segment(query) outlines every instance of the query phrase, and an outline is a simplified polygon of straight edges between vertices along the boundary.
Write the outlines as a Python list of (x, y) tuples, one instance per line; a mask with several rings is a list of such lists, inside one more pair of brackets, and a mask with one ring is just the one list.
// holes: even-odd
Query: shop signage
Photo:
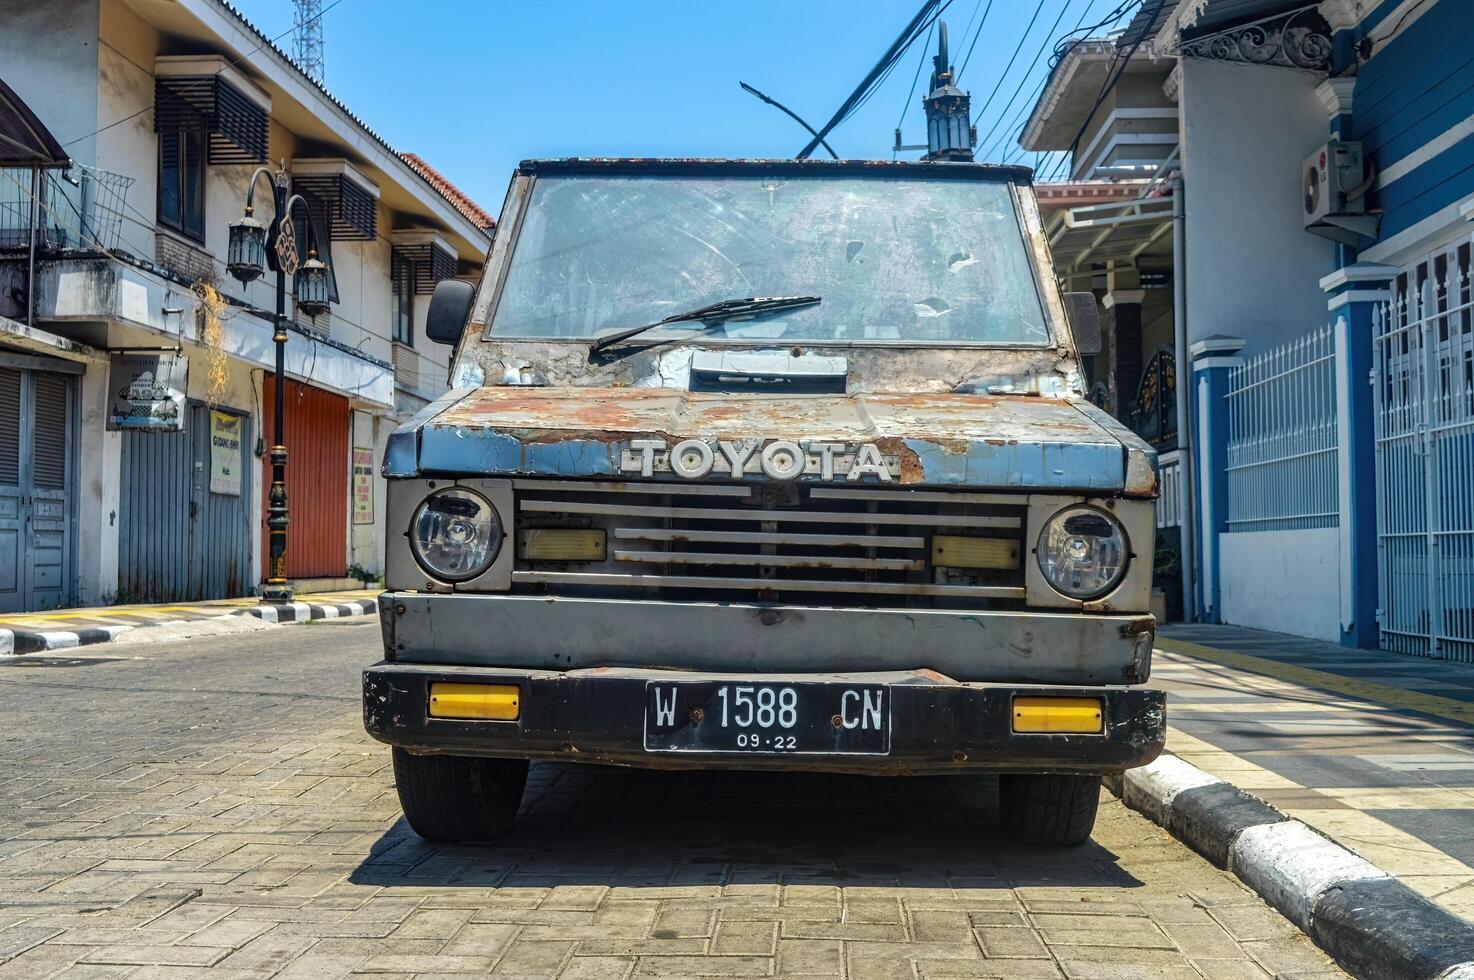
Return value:
[(109, 383), (111, 395), (105, 429), (110, 430), (131, 430), (175, 432), (183, 430), (187, 385), (188, 359), (180, 353), (167, 352), (159, 354), (114, 353), (111, 357)]
[(372, 449), (355, 447), (353, 451), (353, 524), (374, 524), (373, 482), (374, 470)]
[(210, 453), (211, 467), (209, 491), (216, 494), (240, 496), (242, 492), (241, 469), (241, 441), (243, 416), (210, 410)]

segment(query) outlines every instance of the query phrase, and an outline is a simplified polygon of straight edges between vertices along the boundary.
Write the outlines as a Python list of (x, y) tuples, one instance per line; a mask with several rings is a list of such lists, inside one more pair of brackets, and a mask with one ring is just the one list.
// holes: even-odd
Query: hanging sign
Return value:
[(181, 354), (170, 352), (159, 354), (138, 354), (116, 353), (111, 356), (109, 383), (111, 395), (105, 429), (110, 430), (133, 430), (175, 432), (183, 430), (187, 386), (188, 358)]
[(354, 447), (353, 452), (353, 524), (374, 524), (373, 482), (374, 478), (373, 449)]
[(210, 451), (211, 467), (209, 491), (216, 494), (240, 496), (242, 492), (241, 471), (241, 441), (243, 416), (210, 410)]

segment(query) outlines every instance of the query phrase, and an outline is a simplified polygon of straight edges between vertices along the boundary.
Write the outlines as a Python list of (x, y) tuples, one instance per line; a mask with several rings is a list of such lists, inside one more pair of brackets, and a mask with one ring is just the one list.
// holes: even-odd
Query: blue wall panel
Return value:
[[(1381, 172), (1445, 134), (1454, 126), (1474, 116), (1474, 4), (1466, 0), (1438, 0), (1388, 42), (1378, 46), (1370, 60), (1358, 68), (1353, 137), (1361, 141), (1369, 159)], [(1370, 196), (1371, 205), (1385, 210), (1380, 237), (1388, 238), (1474, 193), (1474, 139), (1457, 142)], [(1364, 34), (1380, 35), (1392, 31), (1395, 24), (1387, 19), (1398, 3), (1388, 0), (1360, 25)]]

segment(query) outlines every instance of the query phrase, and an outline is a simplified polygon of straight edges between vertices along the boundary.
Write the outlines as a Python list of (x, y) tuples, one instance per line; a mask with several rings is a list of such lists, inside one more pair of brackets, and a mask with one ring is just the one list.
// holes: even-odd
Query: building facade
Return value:
[[(284, 407), (290, 511), (289, 578), (324, 584), (378, 576), (382, 552), (381, 452), (389, 430), (446, 389), (448, 350), (425, 342), (422, 329), (430, 292), (442, 278), (477, 276), (489, 244), (493, 221), (423, 161), (397, 153), (223, 0), (60, 0), (42, 5), (0, 0), (0, 73), (73, 158), (67, 171), (0, 171), (0, 611), (116, 601), (172, 601), (250, 594), (262, 580), (263, 522), (274, 389), (274, 273), (243, 286), (224, 271), (229, 224), (240, 219), (253, 172), (281, 168), (310, 209), (292, 214), (300, 256), (315, 245), (329, 268), (333, 303), (315, 319), (296, 306), (296, 282), (286, 283), (288, 326)], [(179, 392), (168, 418), (120, 421), (119, 399), (142, 378)], [(271, 197), (262, 179), (255, 196), (256, 217), (271, 221)]]
[[(1183, 408), (1185, 549), (1191, 616), (1436, 657), (1474, 660), (1474, 507), (1467, 480), (1474, 457), (1474, 360), (1469, 275), (1474, 186), (1473, 6), (1460, 0), (1323, 0), (1317, 4), (1252, 0), (1148, 0), (1123, 34), (1078, 45), (1059, 62), (1020, 140), (1029, 149), (1075, 150), (1073, 177), (1141, 183), (1141, 198), (1126, 205), (1073, 209), (1060, 221), (1055, 261), (1062, 275), (1088, 276), (1104, 301), (1133, 273), (1172, 281), (1175, 378)], [(1110, 93), (1093, 114), (1088, 107), (1102, 89)]]

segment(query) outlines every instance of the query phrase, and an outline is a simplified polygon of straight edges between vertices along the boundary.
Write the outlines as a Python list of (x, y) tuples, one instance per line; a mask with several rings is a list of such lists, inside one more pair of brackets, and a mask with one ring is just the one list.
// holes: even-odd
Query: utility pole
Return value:
[(321, 0), (293, 0), (295, 9), (294, 20), (295, 59), (299, 67), (308, 75), (321, 84), (324, 80), (325, 66)]

